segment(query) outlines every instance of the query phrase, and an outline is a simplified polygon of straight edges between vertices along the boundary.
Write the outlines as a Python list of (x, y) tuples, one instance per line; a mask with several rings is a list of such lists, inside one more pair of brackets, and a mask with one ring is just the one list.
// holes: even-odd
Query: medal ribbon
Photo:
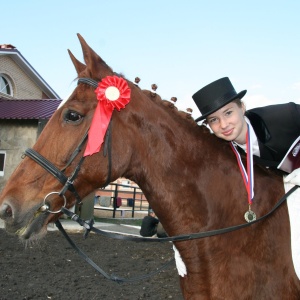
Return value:
[(246, 155), (247, 161), (247, 171), (246, 171), (241, 159), (241, 157), (233, 142), (230, 143), (231, 147), (235, 154), (243, 179), (246, 189), (247, 190), (249, 207), (249, 209), (251, 205), (254, 197), (254, 182), (253, 161), (252, 140), (251, 138), (250, 127), (247, 121), (246, 147), (247, 151)]

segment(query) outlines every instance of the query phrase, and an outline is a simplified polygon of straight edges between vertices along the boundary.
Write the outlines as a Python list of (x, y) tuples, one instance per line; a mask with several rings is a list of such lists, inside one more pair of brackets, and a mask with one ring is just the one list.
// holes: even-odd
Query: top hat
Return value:
[(207, 85), (194, 94), (192, 97), (196, 104), (202, 115), (202, 116), (194, 120), (197, 122), (206, 118), (206, 117), (224, 106), (235, 99), (239, 98), (240, 100), (246, 94), (247, 90), (244, 90), (239, 93), (236, 92), (233, 86), (228, 77), (224, 77), (213, 82)]

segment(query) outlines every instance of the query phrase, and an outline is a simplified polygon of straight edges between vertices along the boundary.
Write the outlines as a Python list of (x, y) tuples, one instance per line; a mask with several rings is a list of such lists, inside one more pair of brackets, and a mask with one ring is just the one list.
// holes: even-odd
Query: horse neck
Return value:
[[(248, 208), (247, 193), (237, 163), (235, 156), (228, 143), (211, 134), (207, 128), (185, 120), (177, 113), (167, 108), (159, 102), (153, 102), (148, 98), (131, 102), (131, 109), (124, 109), (124, 115), (119, 114), (113, 130), (120, 137), (114, 136), (117, 153), (115, 159), (124, 161), (121, 175), (135, 181), (143, 191), (150, 205), (154, 210), (169, 234), (175, 234), (199, 231), (202, 228), (220, 228), (234, 224), (239, 224)], [(276, 199), (276, 194), (280, 194), (279, 179), (275, 182), (271, 175), (266, 176), (266, 170), (256, 169), (255, 189), (258, 196), (254, 203), (255, 212), (260, 216), (266, 211), (270, 210)], [(274, 198), (274, 201), (262, 201), (263, 197)], [(272, 191), (266, 191), (265, 186), (272, 186)]]
[[(171, 201), (175, 201), (180, 198), (185, 194), (188, 186), (195, 186), (195, 182), (199, 182), (204, 175), (210, 176), (207, 170), (214, 172), (218, 169), (217, 165), (219, 160), (223, 155), (218, 145), (216, 148), (216, 138), (211, 135), (208, 130), (198, 126), (194, 122), (186, 120), (175, 111), (167, 107), (160, 102), (157, 103), (150, 100), (144, 99), (144, 103), (127, 113), (127, 120), (123, 127), (127, 127), (126, 130), (131, 132), (131, 155), (124, 176), (136, 182), (142, 189), (151, 205), (156, 206), (157, 200), (166, 202)], [(192, 193), (197, 193), (196, 188), (189, 191)], [(213, 163), (217, 166), (212, 168)], [(224, 162), (226, 159), (224, 154)]]

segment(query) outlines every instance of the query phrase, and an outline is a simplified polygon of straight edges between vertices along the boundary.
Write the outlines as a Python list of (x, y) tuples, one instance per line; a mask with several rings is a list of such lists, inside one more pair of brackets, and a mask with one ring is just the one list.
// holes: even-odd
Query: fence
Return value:
[(149, 208), (149, 204), (142, 191), (138, 186), (120, 184), (118, 183), (110, 183), (105, 189), (101, 189), (97, 190), (95, 194), (98, 199), (95, 199), (94, 205), (94, 209), (103, 210), (108, 210), (112, 211), (113, 217), (114, 219), (117, 211), (120, 211), (121, 216), (125, 216), (125, 211), (131, 211), (131, 217), (134, 218), (135, 211), (144, 212), (148, 212)]

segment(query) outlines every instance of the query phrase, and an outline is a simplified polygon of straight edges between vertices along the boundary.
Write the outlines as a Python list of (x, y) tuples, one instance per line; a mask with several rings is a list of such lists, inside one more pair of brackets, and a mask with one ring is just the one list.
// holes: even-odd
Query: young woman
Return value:
[[(225, 77), (211, 83), (201, 89), (192, 96), (202, 115), (196, 121), (204, 120), (216, 136), (227, 141), (232, 142), (232, 147), (234, 151), (243, 152), (252, 151), (253, 160), (264, 166), (276, 169), (294, 142), (300, 135), (300, 105), (291, 102), (286, 104), (273, 105), (264, 107), (257, 108), (246, 111), (244, 103), (241, 100), (247, 91), (236, 92), (228, 77)], [(294, 193), (289, 196), (287, 201), (291, 227), (291, 246), (294, 265), (296, 273), (300, 279), (300, 247), (299, 245), (300, 233), (299, 229), (300, 225), (300, 187)], [(284, 176), (285, 189), (287, 191), (295, 185), (300, 185), (300, 168), (296, 168), (288, 176)], [(249, 214), (245, 214), (245, 219), (249, 222), (249, 215), (252, 219), (256, 218), (255, 214), (249, 209)], [(247, 148), (247, 144), (252, 144), (251, 148)], [(246, 140), (250, 137), (250, 142)]]
[[(204, 120), (216, 136), (227, 141), (233, 141), (241, 151), (246, 151), (246, 136), (248, 124), (251, 132), (253, 157), (256, 162), (262, 165), (269, 167), (276, 168), (294, 142), (300, 135), (300, 105), (293, 103), (274, 105), (257, 108), (246, 111), (244, 104), (241, 100), (247, 91), (244, 90), (239, 93), (236, 92), (228, 77), (224, 77), (209, 84), (201, 89), (192, 96), (202, 115), (196, 121)], [(295, 184), (300, 185), (300, 169), (296, 169), (289, 175), (285, 178), (285, 182), (289, 182)]]
[[(300, 105), (293, 103), (267, 106), (246, 111), (244, 103), (241, 100), (247, 91), (236, 92), (228, 77), (224, 77), (209, 84), (201, 89), (192, 96), (202, 115), (202, 116), (196, 119), (197, 122), (203, 120), (210, 128), (216, 136), (229, 142), (233, 142), (233, 149), (237, 148), (239, 152), (245, 152), (250, 150), (253, 155), (253, 159), (258, 163), (267, 167), (276, 168), (294, 142), (300, 135)], [(292, 247), (292, 253), (294, 262), (295, 270), (300, 279), (300, 248), (297, 244), (300, 238), (300, 231), (294, 229), (300, 227), (300, 188), (289, 197), (288, 202), (290, 214), (290, 220), (294, 225), (291, 226)], [(177, 249), (174, 246), (176, 265), (180, 276), (184, 277), (187, 273), (185, 265)], [(284, 181), (294, 185), (300, 185), (300, 168), (293, 171), (292, 173), (285, 177)], [(247, 149), (247, 140), (250, 135), (251, 147)], [(244, 215), (247, 221), (251, 221), (248, 216)], [(249, 216), (255, 217), (255, 213), (248, 211), (254, 214)], [(291, 215), (292, 211), (295, 215)]]

